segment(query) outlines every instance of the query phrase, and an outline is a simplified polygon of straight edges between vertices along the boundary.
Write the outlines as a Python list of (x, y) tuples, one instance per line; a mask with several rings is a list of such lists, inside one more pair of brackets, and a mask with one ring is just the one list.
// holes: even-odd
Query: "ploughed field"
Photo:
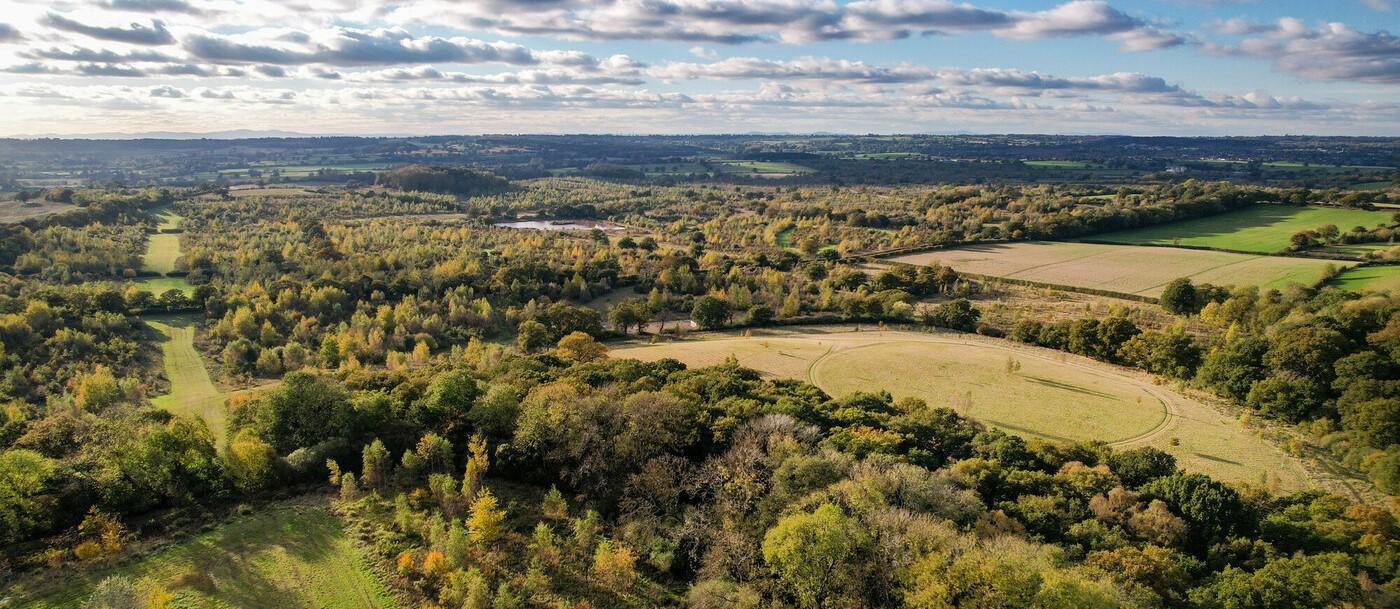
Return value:
[(1197, 283), (1224, 285), (1255, 285), (1264, 288), (1284, 288), (1291, 284), (1313, 285), (1323, 279), (1328, 266), (1347, 267), (1349, 263), (1308, 258), (1265, 256), (1165, 247), (1053, 242), (1016, 242), (981, 244), (895, 256), (885, 261), (921, 265), (941, 264), (961, 272), (1143, 296), (1156, 297), (1174, 279), (1188, 277)]
[(709, 333), (701, 339), (651, 345), (630, 342), (612, 349), (611, 357), (647, 360), (674, 358), (694, 367), (716, 365), (733, 355), (741, 364), (770, 376), (807, 380), (837, 398), (859, 391), (888, 390), (895, 398), (918, 397), (935, 406), (950, 406), (991, 426), (1024, 436), (1073, 441), (1102, 440), (1121, 447), (1152, 445), (1173, 454), (1184, 468), (1225, 479), (1259, 481), (1261, 472), (1268, 472), (1284, 489), (1309, 486), (1300, 464), (1225, 413), (1153, 384), (1148, 375), (1058, 352), (972, 335), (869, 330), (860, 332), (803, 328), (765, 332), (751, 337)]
[(1248, 208), (1221, 214), (1140, 228), (1095, 235), (1091, 240), (1130, 244), (1175, 245), (1214, 248), (1256, 253), (1277, 253), (1289, 249), (1291, 236), (1300, 231), (1316, 229), (1329, 224), (1337, 226), (1340, 231), (1347, 232), (1358, 226), (1368, 229), (1393, 224), (1391, 212), (1336, 208), (1260, 204)]

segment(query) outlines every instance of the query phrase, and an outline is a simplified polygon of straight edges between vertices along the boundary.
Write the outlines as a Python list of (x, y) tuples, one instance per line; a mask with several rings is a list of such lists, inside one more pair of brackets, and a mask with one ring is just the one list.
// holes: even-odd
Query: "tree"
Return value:
[(1199, 312), (1203, 306), (1196, 289), (1189, 278), (1179, 278), (1168, 283), (1159, 297), (1159, 303), (1167, 312), (1177, 315), (1193, 315)]
[(268, 442), (281, 454), (286, 454), (298, 448), (312, 446), (329, 439), (348, 436), (353, 420), (347, 393), (343, 387), (332, 378), (304, 371), (295, 371), (285, 375), (282, 383), (264, 394), (252, 403), (253, 411), (251, 425), (257, 436)]
[(97, 365), (92, 372), (80, 376), (76, 383), (75, 400), (78, 406), (88, 412), (97, 413), (117, 404), (125, 398), (125, 394), (117, 381), (107, 366)]
[(636, 554), (629, 548), (610, 539), (605, 538), (598, 543), (593, 555), (593, 572), (598, 581), (610, 589), (616, 591), (623, 591), (631, 587), (636, 578), (635, 564), (637, 559)]
[(499, 507), (499, 503), (489, 489), (480, 492), (471, 506), (470, 514), (467, 520), (467, 527), (472, 541), (483, 546), (489, 546), (499, 539), (504, 532), (505, 511)]
[(591, 336), (585, 333), (576, 331), (560, 339), (557, 346), (560, 355), (566, 359), (578, 362), (589, 362), (605, 357), (607, 352), (607, 347), (597, 341)]
[(1161, 499), (1176, 513), (1184, 517), (1191, 528), (1194, 548), (1203, 548), (1248, 525), (1246, 509), (1237, 492), (1225, 485), (1201, 474), (1176, 473), (1169, 476), (1159, 478), (1143, 486), (1141, 490), (1144, 497), (1151, 499)]
[(614, 329), (626, 334), (635, 326), (639, 334), (643, 326), (650, 318), (650, 312), (645, 302), (640, 299), (629, 299), (615, 305), (609, 312), (609, 319)]
[(47, 458), (31, 450), (13, 449), (0, 452), (0, 540), (7, 543), (25, 539), (33, 532), (47, 525), (53, 499), (45, 494), (48, 482), (57, 470), (56, 464)]
[(465, 418), (482, 392), (482, 388), (467, 369), (457, 368), (436, 375), (429, 384), (420, 403), (415, 408), (419, 424), (425, 428), (434, 429), (449, 427), (458, 420)]
[(1350, 570), (1348, 557), (1338, 552), (1311, 556), (1299, 556), (1274, 560), (1252, 574), (1228, 565), (1211, 584), (1192, 590), (1190, 596), (1194, 605), (1203, 609), (1309, 609), (1323, 607), (1339, 607), (1362, 606), (1365, 596), (1360, 584)]
[(981, 314), (967, 299), (959, 298), (939, 305), (925, 314), (924, 322), (930, 325), (966, 332), (975, 330)]
[(545, 325), (535, 320), (531, 319), (520, 322), (517, 331), (517, 345), (523, 352), (530, 353), (538, 351), (548, 345), (548, 330)]
[(252, 492), (262, 489), (267, 483), (271, 475), (273, 462), (276, 456), (276, 449), (249, 430), (245, 429), (236, 433), (224, 456), (226, 467), (236, 487), (243, 492)]
[(362, 449), (362, 467), (361, 474), (364, 485), (371, 490), (383, 490), (391, 475), (392, 465), (391, 457), (383, 442), (376, 438)]
[(850, 565), (866, 543), (866, 537), (857, 522), (847, 516), (834, 504), (824, 503), (811, 512), (792, 514), (781, 519), (765, 533), (762, 545), (763, 556), (770, 569), (792, 594), (800, 607), (816, 608), (825, 606), (830, 598), (852, 592), (848, 587), (855, 583)]
[(750, 325), (763, 326), (771, 323), (775, 316), (775, 311), (768, 305), (758, 304), (749, 308), (747, 315), (747, 321)]
[(1117, 452), (1109, 456), (1108, 461), (1109, 467), (1128, 488), (1137, 488), (1154, 479), (1175, 473), (1177, 464), (1175, 457), (1154, 447), (1146, 446)]
[(692, 308), (692, 319), (703, 329), (714, 329), (722, 327), (730, 321), (732, 313), (728, 303), (723, 300), (708, 295), (697, 298)]

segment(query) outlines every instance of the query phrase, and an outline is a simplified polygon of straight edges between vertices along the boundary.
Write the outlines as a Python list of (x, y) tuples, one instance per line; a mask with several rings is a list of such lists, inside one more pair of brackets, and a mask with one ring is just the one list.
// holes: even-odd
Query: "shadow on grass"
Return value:
[(1106, 399), (1115, 400), (1119, 400), (1118, 396), (1058, 381), (1032, 376), (1024, 376), (1027, 381), (1051, 388), (1064, 390)]

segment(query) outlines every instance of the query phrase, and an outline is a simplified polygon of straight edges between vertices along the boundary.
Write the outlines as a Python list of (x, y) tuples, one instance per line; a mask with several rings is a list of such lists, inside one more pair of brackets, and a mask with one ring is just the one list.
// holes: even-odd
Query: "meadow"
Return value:
[(1395, 292), (1400, 289), (1400, 266), (1389, 265), (1387, 266), (1371, 266), (1348, 269), (1329, 282), (1330, 285), (1347, 290), (1363, 290), (1388, 291)]
[(895, 397), (919, 397), (936, 406), (949, 406), (986, 424), (1026, 436), (1057, 440), (1105, 440), (1117, 447), (1150, 445), (1173, 454), (1184, 468), (1228, 480), (1258, 481), (1264, 472), (1283, 488), (1295, 489), (1309, 486), (1308, 476), (1300, 464), (1220, 410), (1154, 384), (1147, 375), (1076, 356), (973, 335), (819, 328), (764, 331), (750, 337), (712, 333), (687, 341), (655, 344), (627, 343), (612, 349), (610, 356), (648, 361), (671, 357), (692, 366), (716, 365), (732, 355), (743, 365), (771, 377), (807, 380), (837, 398), (855, 391), (887, 390)]
[(1166, 284), (1179, 277), (1188, 277), (1199, 283), (1222, 285), (1255, 285), (1265, 288), (1283, 288), (1296, 283), (1310, 286), (1321, 280), (1329, 266), (1346, 267), (1347, 263), (1305, 258), (1260, 256), (1203, 250), (1164, 247), (1048, 242), (1017, 242), (1013, 243), (978, 244), (892, 257), (886, 261), (918, 265), (942, 264), (961, 272), (1151, 297), (1159, 295)]
[(312, 607), (331, 609), (384, 609), (398, 607), (394, 598), (367, 565), (322, 498), (273, 505), (159, 549), (131, 562), (108, 568), (95, 568), (58, 577), (32, 579), (14, 591), (20, 606), (35, 609), (64, 609), (81, 607), (97, 583), (108, 576), (124, 576), (135, 582), (150, 581), (161, 585), (172, 594), (171, 607), (267, 608)]
[(1252, 207), (1227, 213), (1135, 229), (1095, 235), (1094, 241), (1133, 244), (1195, 246), (1258, 253), (1276, 253), (1289, 249), (1291, 236), (1299, 231), (1315, 229), (1331, 223), (1344, 232), (1359, 225), (1368, 229), (1392, 224), (1390, 212), (1338, 208), (1261, 204)]

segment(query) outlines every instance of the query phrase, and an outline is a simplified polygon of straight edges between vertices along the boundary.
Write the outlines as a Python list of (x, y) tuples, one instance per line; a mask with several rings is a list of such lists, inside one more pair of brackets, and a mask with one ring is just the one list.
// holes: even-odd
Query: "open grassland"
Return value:
[[(1295, 489), (1309, 486), (1307, 474), (1297, 462), (1223, 412), (1154, 384), (1147, 375), (1062, 353), (974, 335), (796, 328), (770, 331), (750, 337), (707, 333), (696, 340), (648, 345), (635, 342), (613, 349), (612, 357), (648, 360), (674, 358), (692, 366), (715, 365), (733, 355), (742, 364), (770, 376), (806, 380), (837, 397), (856, 391), (886, 390), (896, 397), (920, 397), (935, 406), (951, 406), (986, 423), (1021, 435), (1060, 440), (1102, 439), (1121, 447), (1152, 445), (1173, 454), (1184, 468), (1229, 480), (1259, 481), (1263, 471), (1282, 488)], [(1020, 371), (1008, 371), (1008, 362), (1019, 363)]]
[(152, 581), (172, 592), (172, 607), (203, 607), (251, 609), (306, 607), (334, 609), (372, 609), (397, 607), (395, 600), (369, 568), (321, 498), (314, 498), (269, 507), (160, 549), (139, 560), (115, 567), (37, 580), (19, 591), (20, 607), (36, 609), (80, 608), (100, 580), (111, 575), (124, 576), (135, 582)]
[(163, 274), (175, 271), (176, 261), (182, 253), (179, 245), (180, 234), (170, 233), (156, 233), (148, 235), (148, 247), (143, 259), (143, 269)]
[(1347, 270), (1341, 273), (1328, 284), (1342, 289), (1356, 291), (1370, 290), (1381, 291), (1400, 292), (1400, 266), (1389, 265), (1380, 266), (1359, 267)]
[(962, 272), (1058, 285), (1088, 288), (1152, 297), (1158, 296), (1167, 283), (1177, 278), (1189, 277), (1198, 283), (1222, 285), (1255, 285), (1266, 288), (1282, 288), (1295, 283), (1311, 286), (1321, 280), (1328, 265), (1344, 267), (1346, 263), (1303, 258), (1263, 256), (1165, 247), (1046, 242), (1018, 242), (976, 245), (897, 256), (887, 261), (919, 265), (941, 264)]
[(1387, 212), (1351, 209), (1260, 204), (1249, 208), (1217, 215), (1094, 236), (1093, 240), (1132, 244), (1178, 245), (1216, 248), (1257, 253), (1275, 253), (1288, 249), (1292, 234), (1332, 223), (1345, 233), (1357, 225), (1368, 229), (1391, 224), (1391, 213)]

